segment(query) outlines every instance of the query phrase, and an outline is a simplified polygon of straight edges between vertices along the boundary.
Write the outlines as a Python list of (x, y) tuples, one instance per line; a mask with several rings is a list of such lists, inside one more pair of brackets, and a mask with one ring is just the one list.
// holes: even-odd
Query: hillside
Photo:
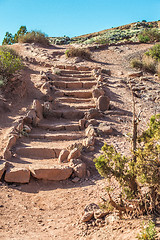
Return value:
[[(42, 47), (33, 43), (18, 43), (11, 46), (22, 58), (24, 66), (20, 73), (11, 78), (6, 86), (0, 89), (0, 111), (1, 115), (0, 122), (0, 207), (1, 211), (0, 236), (2, 240), (14, 239), (19, 240), (23, 239), (38, 240), (44, 239), (53, 240), (116, 240), (136, 240), (137, 235), (141, 230), (141, 225), (143, 221), (147, 223), (151, 216), (140, 216), (136, 218), (129, 215), (120, 220), (117, 211), (99, 219), (92, 218), (89, 222), (82, 222), (82, 215), (86, 206), (91, 207), (91, 203), (97, 204), (103, 203), (102, 199), (108, 199), (106, 191), (107, 181), (99, 175), (92, 160), (100, 154), (101, 148), (105, 142), (114, 146), (117, 151), (130, 157), (131, 144), (128, 140), (127, 134), (132, 132), (132, 114), (133, 101), (131, 89), (134, 93), (137, 113), (141, 112), (141, 120), (138, 131), (142, 132), (146, 127), (151, 116), (156, 113), (160, 113), (160, 84), (158, 75), (144, 70), (136, 70), (132, 68), (130, 63), (131, 59), (138, 57), (155, 45), (155, 43), (142, 43), (136, 44), (130, 43), (115, 45), (108, 45), (103, 48), (91, 48), (91, 59), (87, 60), (79, 57), (67, 58), (65, 52), (70, 48), (69, 44), (65, 45)], [(137, 34), (142, 28), (142, 23), (135, 23), (92, 34), (80, 36), (73, 39), (79, 48), (81, 43), (85, 44), (108, 38), (108, 34), (112, 33), (116, 42), (124, 40), (116, 37), (125, 34), (125, 40), (128, 32), (131, 38), (132, 33)], [(110, 185), (117, 191), (114, 197), (117, 201), (120, 188), (114, 178)], [(158, 216), (156, 228), (160, 240), (160, 219)], [(159, 22), (143, 23), (144, 25), (148, 24), (158, 28)], [(101, 104), (99, 97), (104, 97), (105, 103)]]

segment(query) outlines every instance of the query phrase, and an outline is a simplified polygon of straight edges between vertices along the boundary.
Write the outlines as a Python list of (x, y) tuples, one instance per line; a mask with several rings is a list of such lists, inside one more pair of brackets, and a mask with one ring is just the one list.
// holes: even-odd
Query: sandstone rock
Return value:
[(93, 89), (92, 93), (92, 97), (96, 99), (97, 99), (101, 96), (104, 96), (105, 93), (103, 89), (98, 88), (94, 88), (96, 89)]
[(32, 105), (32, 109), (36, 110), (35, 111), (37, 116), (40, 120), (43, 119), (43, 108), (41, 104), (38, 100), (34, 100)]
[(40, 167), (36, 166), (38, 167), (30, 168), (30, 170), (31, 172), (34, 177), (38, 179), (50, 180), (61, 181), (59, 180), (64, 180), (68, 179), (71, 175), (73, 170), (72, 169), (71, 167), (67, 166), (46, 166)]
[(4, 178), (6, 182), (24, 183), (28, 183), (30, 179), (30, 171), (28, 169), (22, 168), (12, 168), (8, 170), (5, 175), (5, 178)]
[(102, 82), (103, 80), (103, 76), (101, 75), (99, 75), (97, 79), (98, 81)]
[(97, 101), (97, 107), (100, 111), (104, 111), (109, 109), (110, 100), (109, 97), (105, 96), (100, 96)]
[(97, 120), (95, 119), (89, 119), (88, 121), (89, 125), (92, 124), (93, 126), (97, 126), (98, 124)]
[(20, 132), (23, 130), (23, 123), (19, 123), (17, 127), (16, 128), (17, 131)]
[(100, 209), (98, 209), (94, 211), (94, 217), (95, 219), (99, 219), (102, 218), (108, 214), (108, 212), (104, 212)]
[(91, 204), (86, 205), (84, 209), (85, 212), (89, 212), (94, 211), (92, 212), (99, 210), (100, 208), (97, 204), (93, 203), (89, 203)]
[(131, 77), (135, 78), (133, 77), (139, 77), (143, 75), (143, 72), (141, 71), (137, 71), (139, 72), (130, 72), (128, 73), (128, 77), (133, 78)]
[(85, 212), (82, 217), (81, 220), (82, 222), (86, 222), (90, 221), (93, 217), (94, 215), (93, 211), (89, 212)]
[(80, 178), (84, 178), (86, 175), (86, 164), (79, 159), (71, 159), (70, 162), (70, 167), (72, 167), (75, 175), (76, 176)]
[(29, 126), (25, 125), (24, 125), (23, 129), (26, 133), (30, 133), (31, 132), (31, 128)]
[(81, 153), (79, 149), (78, 148), (74, 148), (69, 154), (68, 157), (68, 161), (70, 161), (72, 159), (76, 158), (76, 159), (80, 157)]
[(33, 124), (35, 122), (36, 118), (36, 113), (34, 109), (33, 109), (29, 111), (24, 119), (24, 122), (29, 124)]
[(99, 130), (103, 133), (107, 135), (114, 133), (113, 132), (113, 128), (111, 126), (107, 126), (101, 125), (98, 127), (98, 131)]
[(10, 160), (12, 156), (11, 151), (9, 149), (5, 148), (3, 154), (3, 158), (6, 160)]
[(44, 116), (50, 115), (52, 112), (53, 107), (51, 102), (47, 101), (48, 102), (44, 102), (43, 107), (43, 112)]
[(88, 119), (98, 118), (100, 115), (99, 110), (94, 108), (91, 108), (85, 115), (85, 119), (90, 120)]
[(17, 139), (15, 135), (11, 135), (13, 136), (10, 136), (7, 143), (6, 147), (9, 151), (16, 143), (16, 141)]
[(93, 146), (95, 144), (95, 140), (94, 136), (87, 138), (83, 140), (83, 145), (87, 147), (89, 146)]
[(81, 130), (84, 130), (85, 128), (86, 119), (82, 119), (80, 120), (79, 121), (79, 125)]
[(2, 161), (0, 161), (0, 181), (2, 177), (4, 172), (6, 169), (6, 162)]
[(101, 72), (110, 76), (111, 76), (111, 70), (107, 69), (102, 69)]
[(58, 163), (67, 162), (68, 154), (69, 156), (69, 151), (65, 149), (61, 151), (59, 155), (58, 161), (60, 162)]
[(79, 177), (78, 177), (76, 177), (72, 179), (72, 182), (76, 183), (81, 180), (80, 179)]
[(96, 133), (94, 127), (90, 124), (85, 130), (85, 135), (88, 137), (96, 136)]

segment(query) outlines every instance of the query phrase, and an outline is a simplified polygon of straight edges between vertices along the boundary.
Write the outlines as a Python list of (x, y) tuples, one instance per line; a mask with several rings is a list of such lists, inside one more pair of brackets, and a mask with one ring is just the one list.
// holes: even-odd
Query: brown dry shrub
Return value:
[(71, 48), (67, 50), (66, 51), (65, 53), (67, 57), (80, 57), (84, 59), (91, 59), (91, 51), (90, 53), (89, 49), (83, 48)]
[(39, 31), (33, 31), (26, 33), (27, 34), (21, 36), (18, 38), (18, 42), (23, 43), (35, 43), (39, 44), (43, 46), (49, 46), (49, 41), (46, 35), (47, 34), (42, 33)]

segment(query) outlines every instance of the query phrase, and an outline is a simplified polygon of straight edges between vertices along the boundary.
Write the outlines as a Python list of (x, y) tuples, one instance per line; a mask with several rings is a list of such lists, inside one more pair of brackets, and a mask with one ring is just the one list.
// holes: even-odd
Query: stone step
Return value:
[(60, 95), (63, 94), (63, 95), (68, 97), (83, 98), (92, 98), (92, 90), (61, 90)]
[(85, 71), (71, 70), (61, 70), (61, 72), (60, 70), (61, 74), (91, 74), (91, 71)]
[(62, 109), (54, 110), (50, 111), (47, 115), (47, 113), (45, 114), (46, 118), (51, 117), (56, 118), (73, 119), (71, 120), (76, 119), (82, 119), (84, 116), (84, 112), (80, 110), (75, 109), (71, 109), (69, 108), (67, 109)]
[(85, 81), (82, 82), (78, 81), (69, 82), (63, 81), (54, 81), (53, 83), (56, 88), (69, 89), (80, 89), (82, 88), (87, 89), (91, 88), (97, 84), (97, 81), (89, 81), (91, 82)]
[(82, 102), (78, 103), (70, 103), (64, 102), (62, 106), (60, 107), (67, 106), (74, 107), (76, 109), (81, 109), (86, 110), (91, 108), (95, 108), (97, 106), (93, 103), (80, 103)]
[(84, 74), (85, 73), (76, 73), (72, 74), (64, 73), (60, 73), (60, 76), (62, 76), (70, 78), (71, 76), (71, 78), (73, 77), (80, 78), (84, 78), (82, 77), (87, 78), (93, 78), (93, 75), (88, 73)]
[(81, 78), (74, 76), (74, 77), (60, 76), (58, 77), (58, 81), (79, 81), (77, 82), (85, 81), (89, 81), (87, 82), (91, 81), (95, 81), (95, 78), (93, 77), (85, 77)]
[(45, 123), (39, 123), (38, 126), (39, 128), (52, 131), (66, 131), (64, 130), (69, 131), (79, 131), (80, 129), (79, 124), (77, 123), (66, 123), (68, 124), (62, 123), (57, 124)]
[(66, 97), (60, 97), (62, 98), (58, 98), (54, 101), (58, 102), (62, 102), (67, 103), (67, 102), (70, 103), (83, 103), (92, 102), (92, 98), (80, 98)]
[(27, 136), (30, 138), (35, 139), (42, 139), (42, 140), (44, 139), (52, 141), (57, 141), (61, 140), (60, 141), (64, 140), (68, 141), (69, 140), (74, 140), (82, 138), (84, 136), (83, 133), (79, 132), (74, 133), (70, 132), (69, 133), (63, 132), (54, 133), (50, 133), (46, 132), (48, 133), (31, 133)]

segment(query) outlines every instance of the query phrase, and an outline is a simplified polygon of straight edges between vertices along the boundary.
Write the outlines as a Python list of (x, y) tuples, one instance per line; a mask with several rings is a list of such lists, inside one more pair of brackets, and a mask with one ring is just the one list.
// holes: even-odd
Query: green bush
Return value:
[(48, 40), (47, 35), (39, 31), (33, 31), (26, 33), (27, 34), (21, 36), (18, 38), (18, 42), (23, 43), (36, 43), (44, 46), (48, 46), (49, 44), (49, 38)]
[(0, 80), (1, 86), (6, 83), (9, 78), (10, 77), (16, 72), (22, 68), (23, 66), (22, 62), (20, 58), (16, 52), (12, 49), (7, 47), (1, 47), (0, 50)]
[(154, 28), (155, 29), (146, 29), (141, 32), (138, 36), (139, 41), (143, 43), (150, 42), (160, 41), (160, 33), (158, 29)]
[[(112, 178), (115, 178), (119, 184), (121, 190), (120, 197), (120, 202), (116, 203), (111, 197), (110, 192), (110, 188), (108, 188), (108, 195), (110, 199), (110, 203), (118, 210), (126, 213), (130, 210), (131, 215), (136, 214), (156, 213), (156, 211), (158, 215), (159, 210), (160, 188), (159, 184), (160, 180), (160, 165), (159, 161), (160, 151), (160, 114), (151, 117), (149, 126), (147, 130), (142, 133), (143, 134), (136, 139), (136, 150), (133, 149), (132, 153), (133, 157), (127, 157), (123, 156), (115, 150), (113, 146), (110, 146), (106, 144), (102, 147), (103, 154), (94, 160), (95, 161), (95, 165), (100, 175), (108, 179), (109, 185)], [(146, 192), (141, 191), (142, 188), (148, 186), (148, 191)], [(128, 207), (131, 203), (132, 207)]]
[(157, 60), (160, 60), (160, 44), (157, 44), (153, 46), (149, 51), (145, 53), (147, 56), (151, 56), (153, 58)]
[(6, 32), (6, 34), (3, 40), (2, 45), (10, 45), (14, 43), (17, 43), (18, 42), (18, 38), (21, 36), (25, 35), (27, 33), (27, 29), (26, 26), (21, 26), (15, 35), (10, 34), (12, 33)]
[(91, 53), (88, 49), (82, 48), (71, 48), (67, 50), (66, 51), (65, 53), (67, 57), (80, 57), (84, 59), (90, 59), (91, 57)]
[(140, 234), (138, 234), (137, 238), (140, 240), (156, 240), (156, 239), (158, 240), (157, 235), (157, 231), (156, 231), (154, 222), (150, 221), (149, 220), (148, 226), (146, 226), (144, 225)]

